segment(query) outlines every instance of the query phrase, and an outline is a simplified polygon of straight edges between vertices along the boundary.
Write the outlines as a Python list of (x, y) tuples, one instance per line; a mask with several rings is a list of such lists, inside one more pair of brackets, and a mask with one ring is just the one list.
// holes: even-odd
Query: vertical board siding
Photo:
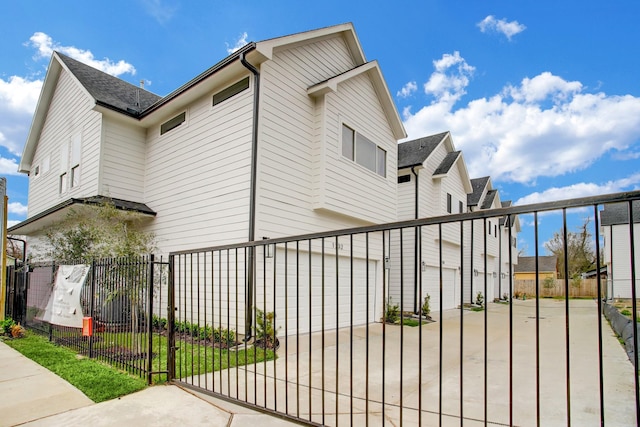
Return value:
[[(101, 127), (100, 122), (101, 114), (92, 110), (93, 102), (81, 88), (79, 84), (67, 71), (63, 70), (60, 75), (46, 116), (32, 164), (32, 171), (29, 181), (28, 208), (28, 218), (72, 197), (85, 197), (97, 194), (98, 178), (98, 167)], [(69, 149), (72, 136), (78, 133), (82, 136), (81, 169), (81, 180), (79, 186), (60, 194), (59, 189), (59, 177), (61, 173), (61, 154), (69, 158)], [(49, 160), (49, 170), (36, 178), (33, 173), (37, 165), (41, 166), (47, 156)], [(67, 173), (70, 174), (70, 166), (68, 161)]]

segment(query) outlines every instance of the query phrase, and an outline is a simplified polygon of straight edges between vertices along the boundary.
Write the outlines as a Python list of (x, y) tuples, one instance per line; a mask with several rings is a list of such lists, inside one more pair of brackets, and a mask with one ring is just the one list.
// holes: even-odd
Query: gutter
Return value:
[[(252, 146), (250, 192), (250, 200), (248, 241), (251, 242), (255, 240), (256, 193), (257, 175), (258, 123), (260, 78), (260, 74), (258, 70), (245, 59), (245, 51), (242, 51), (238, 57), (243, 66), (249, 70), (254, 76), (254, 92)], [(253, 301), (255, 274), (255, 246), (248, 247), (248, 266), (247, 285), (246, 289), (247, 293), (245, 316), (245, 341), (247, 341), (252, 337)]]
[[(418, 314), (418, 309), (419, 305), (418, 298), (419, 287), (418, 278), (420, 271), (421, 266), (419, 262), (419, 239), (418, 232), (419, 228), (416, 226), (414, 234), (414, 263), (415, 267), (414, 276), (414, 313)], [(419, 188), (418, 175), (415, 169), (415, 165), (410, 168), (412, 173), (415, 177), (415, 219), (419, 219)]]

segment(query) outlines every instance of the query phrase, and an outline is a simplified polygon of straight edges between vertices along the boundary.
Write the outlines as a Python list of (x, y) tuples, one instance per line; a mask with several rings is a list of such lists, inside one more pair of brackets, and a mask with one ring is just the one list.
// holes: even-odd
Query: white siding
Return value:
[[(374, 120), (383, 120), (385, 124), (379, 125), (363, 119), (355, 124), (376, 132), (387, 125), (386, 119), (380, 117), (376, 99), (372, 100), (373, 89), (365, 76), (340, 85), (339, 92), (318, 101), (306, 94), (308, 87), (344, 72), (356, 66), (342, 37), (334, 37), (323, 41), (276, 52), (273, 59), (261, 65), (262, 80), (257, 200), (257, 236), (275, 237), (344, 228), (395, 219), (396, 211), (395, 204), (395, 140), (383, 140), (385, 144), (393, 143), (388, 152), (388, 176), (386, 180), (358, 166), (336, 159), (339, 124), (337, 119), (344, 111), (355, 108), (366, 110), (360, 103), (366, 101), (375, 104), (368, 112)], [(330, 196), (325, 210), (314, 209), (319, 188), (318, 183), (323, 175), (326, 183), (336, 190), (336, 194)], [(389, 196), (382, 215), (373, 214), (372, 204), (378, 204), (379, 198), (371, 196), (380, 190), (384, 192), (380, 198)], [(359, 90), (363, 92), (357, 100), (356, 107), (346, 97)], [(353, 206), (347, 204), (347, 199)]]
[[(31, 217), (72, 197), (84, 197), (96, 195), (98, 187), (98, 166), (101, 128), (101, 114), (91, 110), (93, 102), (81, 88), (79, 84), (70, 74), (63, 70), (58, 80), (38, 142), (32, 165), (32, 171), (29, 181), (28, 216)], [(61, 194), (59, 190), (59, 178), (63, 168), (70, 177), (72, 138), (78, 135), (81, 139), (80, 165), (81, 171), (81, 181), (79, 186), (72, 189), (68, 186), (66, 191)], [(37, 177), (34, 176), (35, 166), (41, 166), (46, 162), (50, 163), (48, 172), (42, 173)]]
[[(632, 298), (631, 264), (630, 266), (631, 254), (630, 229), (628, 224), (605, 227), (605, 243), (604, 252), (609, 274), (608, 283), (608, 297), (619, 298)], [(635, 223), (633, 228), (635, 240), (634, 246), (635, 254), (635, 267), (636, 281), (635, 286), (636, 296), (640, 296), (640, 223)]]
[[(253, 85), (248, 89), (217, 105), (212, 108), (212, 95), (206, 96), (188, 106), (185, 123), (160, 136), (160, 125), (147, 130), (147, 167), (145, 179), (145, 200), (148, 206), (159, 214), (148, 229), (156, 234), (160, 252), (189, 249), (222, 244), (247, 241), (248, 233), (253, 97)], [(170, 119), (182, 111), (177, 111), (165, 118)]]
[(101, 177), (101, 195), (137, 202), (144, 202), (144, 183), (146, 140), (146, 129), (138, 127), (105, 117), (103, 121), (104, 137), (101, 166), (102, 170)]

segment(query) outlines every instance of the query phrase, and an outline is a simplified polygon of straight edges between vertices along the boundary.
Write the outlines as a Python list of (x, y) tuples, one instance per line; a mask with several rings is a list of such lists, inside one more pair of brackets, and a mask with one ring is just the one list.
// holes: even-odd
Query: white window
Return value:
[(66, 192), (67, 190), (67, 176), (66, 172), (64, 173), (62, 173), (59, 178), (59, 193), (62, 194)]
[(71, 188), (74, 188), (80, 185), (80, 166), (78, 165), (71, 169), (71, 178), (70, 182), (71, 184)]
[(386, 151), (364, 136), (346, 125), (342, 125), (342, 152), (343, 156), (359, 164), (383, 177), (386, 177)]
[(80, 185), (80, 173), (81, 151), (81, 134), (75, 134), (72, 140), (71, 155), (71, 170), (70, 185), (72, 189)]

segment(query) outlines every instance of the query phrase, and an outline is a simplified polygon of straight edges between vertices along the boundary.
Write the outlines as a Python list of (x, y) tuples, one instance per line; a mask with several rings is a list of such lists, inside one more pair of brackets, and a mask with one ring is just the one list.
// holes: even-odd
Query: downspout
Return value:
[[(254, 75), (254, 92), (252, 146), (250, 192), (250, 198), (248, 234), (248, 240), (251, 242), (255, 240), (256, 191), (257, 173), (258, 124), (260, 75), (258, 70), (246, 60), (244, 51), (239, 56), (240, 63)], [(248, 249), (248, 266), (247, 285), (246, 289), (247, 293), (245, 312), (245, 341), (248, 341), (252, 336), (252, 323), (253, 317), (252, 312), (255, 275), (255, 247), (251, 245)]]
[[(420, 305), (418, 301), (418, 286), (419, 288), (418, 280), (420, 272), (421, 266), (419, 260), (419, 244), (418, 227), (416, 227), (414, 233), (414, 264), (416, 267), (414, 273), (414, 310), (413, 308), (414, 313), (418, 314), (418, 310)], [(411, 171), (415, 178), (415, 219), (419, 219), (419, 188), (418, 175), (415, 170), (415, 166), (411, 167)]]

